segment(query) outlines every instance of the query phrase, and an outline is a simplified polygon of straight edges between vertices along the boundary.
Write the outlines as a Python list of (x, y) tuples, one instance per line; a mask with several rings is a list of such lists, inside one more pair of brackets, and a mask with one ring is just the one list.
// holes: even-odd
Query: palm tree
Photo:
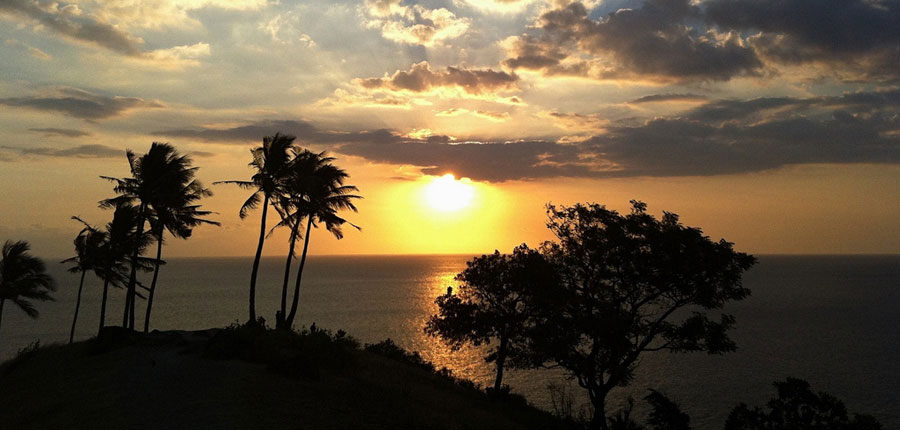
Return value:
[[(121, 203), (138, 204), (137, 237), (143, 236), (146, 222), (150, 221), (151, 227), (156, 220), (154, 206), (166, 201), (172, 195), (183, 189), (184, 185), (190, 183), (197, 168), (190, 166), (191, 161), (189, 157), (179, 154), (174, 147), (166, 143), (153, 142), (149, 151), (138, 158), (129, 149), (126, 153), (132, 176), (127, 178), (102, 177), (116, 183), (114, 190), (118, 196), (99, 202), (102, 207), (109, 208)], [(136, 275), (140, 253), (139, 247), (135, 245), (132, 255), (125, 310), (123, 317), (123, 327), (134, 329), (135, 310)]]
[(31, 318), (38, 318), (39, 312), (29, 300), (49, 301), (53, 299), (49, 292), (56, 290), (56, 285), (53, 279), (45, 273), (45, 266), (42, 260), (29, 255), (30, 245), (25, 241), (10, 242), (6, 240), (0, 252), (0, 321), (2, 321), (2, 312), (6, 300), (12, 301)]
[[(358, 229), (360, 228), (336, 214), (340, 210), (358, 211), (352, 200), (362, 197), (351, 193), (358, 192), (358, 187), (343, 184), (349, 176), (345, 171), (331, 164), (334, 158), (326, 156), (325, 152), (315, 153), (305, 150), (299, 151), (295, 150), (295, 156), (291, 163), (290, 174), (285, 185), (290, 197), (279, 205), (287, 212), (288, 207), (293, 210), (281, 223), (292, 227), (291, 239), (292, 247), (296, 238), (300, 237), (298, 230), (301, 222), (305, 217), (306, 227), (303, 249), (297, 274), (291, 308), (282, 325), (287, 328), (292, 327), (297, 311), (301, 282), (309, 247), (311, 228), (321, 223), (339, 240), (344, 236), (341, 227), (345, 222)], [(281, 313), (285, 313), (285, 300), (283, 299)], [(285, 290), (282, 297), (287, 295)]]
[[(204, 187), (199, 181), (193, 180), (193, 175), (196, 168), (190, 168), (187, 175), (181, 175), (181, 179), (188, 180), (180, 188), (162, 196), (156, 201), (151, 201), (150, 206), (155, 214), (155, 222), (152, 228), (157, 244), (157, 251), (154, 272), (150, 287), (145, 315), (144, 332), (148, 333), (154, 295), (161, 261), (161, 253), (164, 240), (163, 234), (167, 229), (175, 238), (188, 239), (192, 234), (193, 228), (201, 224), (221, 225), (217, 222), (200, 218), (213, 213), (209, 211), (199, 210), (200, 206), (191, 204), (204, 197), (211, 196), (212, 192)], [(190, 159), (186, 157), (181, 158), (186, 159), (189, 165)]]
[[(149, 244), (151, 238), (145, 233), (139, 238), (136, 233), (137, 227), (138, 209), (126, 202), (121, 202), (116, 205), (112, 221), (107, 224), (105, 230), (106, 239), (102, 246), (101, 258), (102, 264), (98, 276), (104, 280), (99, 327), (100, 331), (105, 325), (106, 309), (109, 285), (123, 289), (128, 283), (130, 267), (130, 255), (135, 247), (139, 247), (139, 255), (143, 252)], [(148, 270), (148, 260), (141, 257), (138, 261), (140, 270)]]
[(69, 273), (81, 273), (77, 296), (76, 305), (72, 325), (70, 331), (69, 344), (73, 342), (75, 329), (79, 313), (82, 294), (85, 276), (88, 271), (93, 271), (97, 274), (102, 264), (102, 255), (103, 247), (106, 241), (106, 233), (95, 228), (76, 216), (71, 218), (82, 223), (84, 227), (78, 234), (74, 240), (74, 244), (76, 255), (60, 262), (64, 264), (70, 263), (73, 266), (69, 268)]
[(258, 270), (266, 234), (266, 221), (269, 202), (283, 192), (283, 183), (285, 172), (290, 160), (289, 151), (293, 147), (294, 136), (277, 134), (273, 136), (267, 136), (263, 138), (262, 146), (251, 149), (253, 160), (249, 165), (256, 170), (249, 181), (232, 180), (214, 182), (214, 184), (235, 184), (242, 188), (253, 190), (253, 194), (247, 199), (238, 213), (241, 219), (245, 219), (249, 211), (258, 207), (262, 200), (262, 209), (259, 239), (251, 273), (249, 293), (249, 320), (252, 324), (257, 321), (255, 308), (256, 286)]

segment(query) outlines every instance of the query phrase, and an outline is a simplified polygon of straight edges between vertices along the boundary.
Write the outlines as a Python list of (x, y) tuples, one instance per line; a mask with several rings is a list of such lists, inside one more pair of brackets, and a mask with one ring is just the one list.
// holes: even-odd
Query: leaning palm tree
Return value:
[(76, 255), (60, 262), (64, 264), (73, 264), (68, 270), (71, 273), (81, 273), (77, 296), (76, 305), (70, 333), (69, 344), (73, 342), (76, 325), (79, 313), (81, 300), (85, 277), (88, 271), (92, 271), (98, 273), (102, 264), (102, 255), (103, 247), (106, 241), (106, 233), (92, 226), (77, 216), (71, 218), (85, 225), (75, 238), (74, 243)]
[[(105, 233), (106, 239), (101, 248), (101, 264), (98, 276), (104, 281), (102, 293), (99, 330), (105, 327), (108, 292), (110, 284), (116, 288), (125, 288), (128, 284), (130, 268), (130, 256), (136, 246), (140, 255), (149, 246), (151, 239), (150, 235), (144, 234), (140, 236), (136, 235), (138, 214), (138, 208), (124, 202), (120, 202), (116, 205), (112, 221), (106, 224)], [(140, 258), (138, 268), (145, 271), (149, 270), (147, 258)]]
[(249, 165), (256, 170), (249, 181), (232, 180), (214, 182), (214, 184), (234, 184), (245, 189), (253, 190), (253, 194), (243, 204), (239, 212), (240, 219), (245, 219), (251, 209), (259, 207), (261, 201), (262, 211), (259, 238), (251, 273), (249, 292), (249, 321), (252, 323), (257, 321), (255, 308), (256, 286), (258, 270), (266, 234), (266, 222), (268, 207), (271, 200), (283, 192), (283, 186), (284, 176), (290, 160), (289, 152), (293, 145), (294, 136), (277, 134), (273, 136), (267, 136), (263, 138), (262, 146), (251, 149), (253, 160)]
[[(292, 247), (296, 238), (300, 237), (298, 230), (302, 219), (306, 221), (303, 249), (297, 274), (291, 308), (284, 320), (283, 327), (291, 328), (296, 315), (303, 272), (308, 253), (311, 229), (321, 224), (338, 239), (343, 238), (342, 225), (346, 223), (357, 229), (360, 228), (336, 214), (341, 210), (358, 211), (352, 200), (362, 198), (352, 193), (359, 191), (357, 187), (343, 183), (350, 176), (343, 170), (331, 164), (334, 158), (326, 156), (325, 152), (315, 153), (305, 150), (295, 150), (295, 156), (291, 164), (290, 175), (285, 184), (290, 199), (280, 205), (286, 211), (288, 207), (294, 211), (286, 216), (281, 224), (292, 227), (291, 238)], [(285, 301), (286, 291), (283, 291), (283, 297), (281, 313), (285, 314)]]
[(26, 241), (6, 241), (0, 252), (0, 321), (2, 321), (2, 313), (4, 305), (7, 300), (12, 301), (30, 317), (35, 318), (39, 317), (39, 312), (30, 300), (48, 301), (53, 299), (49, 292), (56, 290), (56, 285), (53, 279), (45, 273), (45, 266), (43, 261), (29, 254), (30, 246)]
[[(128, 178), (102, 177), (115, 183), (114, 191), (119, 195), (100, 202), (101, 207), (108, 208), (123, 203), (137, 204), (138, 210), (137, 227), (136, 236), (141, 237), (144, 233), (145, 224), (149, 221), (153, 225), (155, 212), (153, 204), (165, 201), (167, 197), (183, 189), (184, 184), (190, 183), (197, 168), (190, 166), (190, 158), (177, 152), (174, 147), (166, 143), (153, 142), (149, 151), (138, 158), (130, 149), (126, 153), (132, 176)], [(135, 310), (135, 297), (137, 282), (136, 274), (139, 264), (140, 250), (136, 245), (132, 252), (131, 267), (127, 288), (126, 304), (123, 316), (123, 326), (134, 330)]]
[(212, 192), (204, 187), (199, 181), (193, 180), (193, 168), (189, 175), (181, 177), (189, 181), (177, 190), (173, 189), (170, 193), (161, 196), (156, 200), (149, 203), (155, 214), (155, 222), (151, 229), (155, 237), (157, 244), (156, 262), (147, 300), (147, 306), (145, 314), (144, 333), (148, 333), (154, 295), (161, 261), (162, 246), (164, 242), (164, 233), (167, 229), (175, 238), (188, 239), (192, 234), (193, 228), (201, 224), (221, 225), (220, 223), (202, 218), (213, 213), (209, 211), (200, 210), (200, 206), (192, 204), (204, 197), (211, 196)]

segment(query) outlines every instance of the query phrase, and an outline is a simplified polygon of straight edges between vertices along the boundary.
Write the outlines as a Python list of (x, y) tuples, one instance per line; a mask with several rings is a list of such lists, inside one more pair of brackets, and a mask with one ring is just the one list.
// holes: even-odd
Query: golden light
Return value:
[(470, 204), (474, 196), (474, 188), (466, 177), (457, 181), (453, 174), (448, 174), (434, 179), (425, 189), (425, 198), (429, 206), (436, 210), (448, 212), (456, 211), (466, 207)]

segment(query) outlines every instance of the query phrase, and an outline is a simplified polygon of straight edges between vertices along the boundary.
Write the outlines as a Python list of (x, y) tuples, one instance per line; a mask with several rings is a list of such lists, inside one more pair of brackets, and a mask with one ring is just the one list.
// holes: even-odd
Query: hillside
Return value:
[(564, 428), (564, 424), (547, 413), (533, 408), (517, 397), (497, 399), (486, 395), (470, 385), (432, 370), (417, 357), (386, 343), (362, 349), (349, 337), (322, 332), (298, 334), (263, 331), (244, 326), (193, 332), (156, 332), (145, 336), (109, 329), (100, 338), (65, 346), (49, 346), (26, 352), (0, 366), (0, 414), (3, 428), (29, 429), (58, 428), (165, 428), (366, 429), (539, 429)]

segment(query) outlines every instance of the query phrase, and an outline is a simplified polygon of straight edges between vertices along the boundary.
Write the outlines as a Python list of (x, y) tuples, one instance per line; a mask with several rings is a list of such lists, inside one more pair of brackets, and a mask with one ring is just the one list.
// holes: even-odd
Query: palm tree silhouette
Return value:
[(247, 199), (238, 213), (241, 219), (245, 219), (249, 211), (259, 207), (262, 200), (262, 209), (259, 238), (251, 273), (249, 293), (249, 322), (253, 323), (257, 321), (255, 308), (256, 286), (258, 270), (266, 234), (266, 221), (269, 202), (283, 192), (284, 175), (290, 161), (289, 150), (293, 147), (294, 136), (277, 134), (264, 137), (261, 146), (251, 149), (253, 160), (249, 165), (254, 168), (255, 172), (249, 181), (232, 180), (214, 182), (214, 184), (234, 184), (245, 189), (253, 190), (253, 194)]
[(63, 264), (72, 264), (68, 271), (71, 273), (81, 273), (77, 296), (76, 306), (70, 332), (69, 345), (73, 342), (75, 329), (79, 313), (85, 276), (88, 271), (93, 271), (97, 274), (102, 264), (102, 257), (103, 247), (106, 241), (106, 233), (92, 226), (77, 216), (71, 218), (80, 222), (85, 226), (83, 227), (74, 240), (74, 244), (76, 255), (60, 262)]
[[(304, 245), (297, 274), (291, 308), (283, 323), (284, 328), (291, 328), (296, 315), (303, 272), (308, 252), (311, 229), (319, 223), (324, 223), (326, 229), (338, 239), (343, 237), (341, 226), (346, 223), (358, 229), (360, 228), (336, 214), (340, 210), (358, 211), (352, 200), (362, 197), (351, 193), (358, 192), (358, 187), (343, 184), (349, 176), (345, 171), (330, 163), (336, 159), (325, 155), (325, 152), (316, 153), (305, 150), (294, 150), (295, 155), (290, 165), (289, 174), (285, 181), (286, 197), (278, 204), (286, 215), (280, 225), (291, 226), (291, 247), (289, 255), (293, 253), (293, 248), (296, 238), (301, 237), (298, 232), (301, 221), (306, 218), (306, 231), (304, 237)], [(281, 315), (285, 315), (286, 287), (283, 291)]]
[(30, 300), (48, 301), (53, 299), (49, 292), (56, 290), (56, 284), (52, 278), (45, 273), (45, 266), (43, 261), (29, 254), (30, 246), (27, 241), (6, 241), (0, 252), (0, 322), (2, 322), (2, 313), (5, 301), (10, 300), (26, 313), (30, 318), (37, 318), (40, 314)]
[[(105, 326), (106, 308), (108, 296), (108, 289), (111, 284), (118, 289), (126, 287), (129, 279), (130, 261), (129, 256), (136, 246), (140, 248), (138, 252), (140, 255), (148, 247), (151, 239), (150, 235), (144, 234), (139, 237), (136, 233), (137, 227), (138, 209), (126, 202), (118, 202), (115, 207), (113, 218), (106, 226), (105, 231), (106, 240), (102, 245), (102, 267), (98, 274), (104, 281), (101, 303), (101, 309), (99, 327), (100, 331)], [(149, 270), (147, 258), (138, 258), (139, 270)]]
[[(137, 237), (143, 236), (145, 224), (148, 220), (152, 227), (157, 220), (154, 205), (160, 205), (173, 194), (183, 189), (184, 185), (190, 183), (196, 168), (190, 166), (190, 158), (178, 153), (173, 146), (166, 143), (153, 142), (149, 151), (138, 158), (130, 149), (126, 153), (132, 176), (128, 178), (116, 178), (103, 176), (103, 178), (116, 183), (114, 190), (118, 196), (99, 202), (102, 207), (112, 207), (121, 203), (137, 204)], [(134, 330), (135, 311), (136, 275), (140, 253), (139, 247), (135, 246), (132, 253), (131, 266), (127, 289), (126, 304), (123, 316), (123, 326)]]
[(192, 204), (204, 197), (212, 196), (212, 192), (203, 186), (201, 182), (192, 179), (197, 168), (189, 168), (191, 161), (187, 156), (174, 158), (183, 165), (182, 174), (178, 175), (178, 179), (184, 181), (177, 189), (173, 188), (149, 203), (155, 214), (152, 227), (157, 245), (157, 251), (153, 276), (150, 287), (145, 315), (144, 332), (148, 333), (154, 295), (161, 261), (161, 253), (164, 240), (163, 234), (167, 229), (175, 238), (188, 239), (192, 234), (193, 228), (201, 224), (221, 225), (217, 222), (200, 218), (213, 213), (209, 211), (199, 210), (200, 206)]

